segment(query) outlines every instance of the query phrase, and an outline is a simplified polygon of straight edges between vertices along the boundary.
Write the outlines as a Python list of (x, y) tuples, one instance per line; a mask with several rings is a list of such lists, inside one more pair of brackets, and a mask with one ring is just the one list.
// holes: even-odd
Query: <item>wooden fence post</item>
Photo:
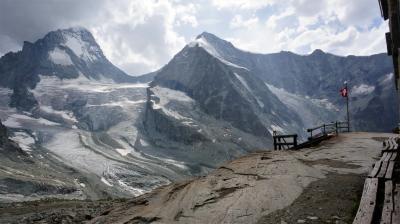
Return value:
[(338, 127), (338, 121), (336, 121), (335, 124), (335, 130), (337, 136), (339, 132)]

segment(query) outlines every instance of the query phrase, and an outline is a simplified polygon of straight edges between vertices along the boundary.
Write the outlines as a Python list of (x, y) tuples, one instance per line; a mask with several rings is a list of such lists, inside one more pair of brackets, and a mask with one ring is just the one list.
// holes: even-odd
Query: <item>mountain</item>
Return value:
[[(216, 57), (233, 64), (249, 69), (252, 75), (259, 78), (287, 105), (292, 105), (292, 111), (301, 106), (302, 110), (296, 110), (303, 113), (308, 111), (311, 115), (311, 119), (307, 119), (308, 114), (300, 114), (307, 127), (319, 123), (331, 121), (338, 119), (344, 119), (344, 107), (345, 101), (339, 97), (338, 91), (342, 87), (344, 82), (348, 81), (351, 97), (350, 107), (354, 130), (367, 131), (390, 131), (397, 120), (397, 105), (392, 74), (393, 68), (390, 58), (385, 54), (379, 54), (368, 56), (349, 56), (345, 57), (333, 55), (317, 49), (309, 55), (299, 55), (289, 52), (283, 52), (271, 54), (257, 54), (236, 49), (232, 44), (213, 35), (205, 32), (198, 36), (196, 41)], [(294, 101), (299, 101), (310, 98), (312, 104), (327, 107), (336, 107), (339, 113), (328, 113), (333, 110), (331, 108), (316, 116), (315, 111), (309, 108), (304, 108), (300, 105), (293, 105)], [(329, 116), (324, 118), (324, 114)]]
[(348, 81), (351, 96), (350, 101), (351, 129), (357, 131), (383, 131), (390, 132), (396, 122), (398, 111), (390, 58), (383, 54), (368, 56), (337, 56), (318, 50), (309, 55), (299, 55), (289, 52), (283, 52), (272, 54), (256, 54), (240, 50), (227, 41), (205, 32), (196, 37), (196, 39), (183, 48), (168, 64), (158, 71), (147, 92), (147, 102), (144, 125), (149, 141), (165, 155), (171, 155), (190, 164), (201, 166), (212, 167), (225, 161), (255, 150), (271, 147), (272, 131), (290, 134), (297, 133), (303, 142), (308, 134), (305, 129), (322, 124), (345, 119), (345, 100), (339, 94), (340, 88)]
[[(389, 131), (397, 121), (396, 99), (390, 58), (382, 54), (362, 57), (354, 56), (341, 57), (317, 50), (309, 55), (299, 55), (288, 52), (269, 54), (257, 54), (243, 51), (210, 33), (202, 33), (173, 57), (169, 63), (153, 73), (138, 77), (128, 76), (109, 62), (104, 56), (91, 34), (82, 27), (52, 31), (34, 43), (25, 43), (21, 51), (4, 55), (0, 60), (0, 118), (8, 129), (8, 136), (20, 149), (21, 155), (11, 154), (0, 158), (0, 185), (7, 186), (0, 200), (32, 200), (55, 196), (63, 198), (94, 199), (109, 197), (124, 197), (140, 195), (155, 188), (196, 175), (204, 175), (226, 161), (252, 152), (272, 148), (272, 133), (298, 133), (301, 141), (307, 138), (306, 128), (326, 122), (344, 119), (344, 100), (338, 92), (345, 80), (349, 80), (352, 126), (354, 130)], [(32, 186), (16, 193), (12, 188), (26, 184)], [(44, 189), (36, 186), (47, 185)]]
[(40, 79), (39, 75), (48, 76), (54, 76), (63, 79), (68, 79), (82, 77), (99, 81), (108, 79), (117, 83), (126, 82), (136, 82), (138, 78), (130, 76), (125, 73), (116, 67), (106, 58), (90, 32), (83, 28), (72, 28), (49, 32), (44, 38), (38, 40), (34, 43), (24, 42), (22, 50), (15, 53), (11, 52), (3, 56), (0, 61), (0, 86), (6, 87), (14, 89), (11, 105), (24, 110), (32, 109), (37, 103), (26, 88), (34, 88)]
[[(8, 129), (9, 138), (21, 149), (22, 156), (18, 154), (5, 152), (8, 156), (0, 156), (0, 183), (3, 187), (0, 201), (35, 200), (50, 197), (77, 199), (97, 199), (109, 197), (126, 197), (141, 194), (162, 185), (185, 178), (191, 174), (184, 163), (167, 156), (160, 157), (155, 153), (149, 153), (151, 146), (142, 133), (142, 116), (146, 103), (146, 89), (156, 72), (138, 77), (129, 76), (110, 63), (105, 57), (90, 32), (82, 28), (72, 28), (53, 31), (34, 43), (25, 43), (21, 51), (4, 55), (0, 60), (0, 118)], [(15, 192), (14, 188), (23, 189)]]
[(152, 84), (152, 89), (156, 86), (165, 87), (183, 92), (196, 101), (203, 112), (219, 120), (227, 121), (235, 127), (253, 135), (270, 137), (267, 130), (275, 130), (288, 133), (298, 133), (304, 136), (305, 128), (338, 120), (345, 120), (345, 100), (339, 96), (339, 89), (348, 81), (351, 96), (350, 103), (350, 110), (353, 130), (366, 131), (390, 131), (397, 120), (397, 106), (390, 58), (383, 54), (368, 56), (352, 56), (342, 57), (316, 50), (311, 55), (299, 55), (289, 52), (283, 52), (272, 54), (257, 54), (248, 52), (235, 48), (232, 44), (213, 35), (205, 32), (200, 35), (173, 58), (170, 63), (160, 70)]

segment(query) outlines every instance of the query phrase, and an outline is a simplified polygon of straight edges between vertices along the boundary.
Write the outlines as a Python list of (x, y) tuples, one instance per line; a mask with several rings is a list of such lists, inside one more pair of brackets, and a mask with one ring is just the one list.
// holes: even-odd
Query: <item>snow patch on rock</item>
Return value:
[(189, 47), (197, 47), (195, 46), (201, 47), (214, 57), (218, 59), (225, 64), (232, 67), (248, 70), (247, 68), (243, 67), (228, 61), (223, 58), (213, 46), (213, 45), (208, 42), (202, 35), (201, 37), (200, 37), (193, 41), (188, 44)]
[(304, 124), (311, 125), (316, 125), (320, 123), (320, 122), (324, 122), (324, 118), (334, 119), (327, 113), (336, 113), (340, 110), (333, 104), (326, 99), (313, 99), (308, 96), (304, 96), (289, 92), (282, 88), (278, 88), (270, 84), (265, 83), (272, 93), (283, 103), (298, 114), (303, 121)]
[(26, 115), (22, 114), (11, 114), (4, 123), (5, 126), (12, 128), (22, 128), (24, 127), (20, 124), (23, 122), (32, 122), (40, 125), (51, 126), (59, 126), (59, 124), (48, 120), (43, 118), (36, 118), (30, 117)]
[(63, 111), (55, 110), (50, 106), (46, 106), (42, 105), (41, 104), (40, 109), (47, 113), (55, 114), (61, 116), (63, 119), (68, 120), (72, 122), (76, 123), (78, 122), (74, 115), (72, 111)]
[(353, 87), (351, 92), (350, 93), (350, 94), (357, 95), (366, 95), (372, 93), (375, 89), (375, 87), (374, 86), (370, 86), (366, 84), (361, 84), (357, 86), (355, 86)]
[(112, 184), (107, 181), (104, 177), (101, 177), (101, 181), (108, 186), (111, 186), (109, 187), (114, 186)]
[(392, 82), (393, 78), (393, 73), (390, 73), (386, 75), (380, 80), (379, 84), (380, 83), (382, 85), (387, 84), (391, 82)]
[(123, 156), (125, 156), (130, 153), (130, 150), (126, 149), (124, 149), (116, 148), (115, 150), (120, 154)]
[(10, 137), (14, 142), (18, 143), (18, 144), (22, 150), (27, 151), (32, 151), (31, 148), (35, 143), (35, 139), (26, 133), (24, 132), (14, 132), (13, 135), (15, 136)]
[(194, 100), (188, 96), (183, 92), (162, 87), (158, 86), (154, 86), (156, 87), (151, 88), (154, 94), (153, 96), (157, 96), (158, 102), (155, 101), (157, 100), (151, 99), (150, 101), (152, 104), (152, 108), (156, 110), (160, 109), (161, 110), (168, 116), (172, 117), (178, 120), (191, 120), (193, 119), (183, 116), (175, 110), (174, 111), (173, 107), (169, 104), (174, 101), (190, 103), (194, 103)]
[(75, 55), (81, 58), (87, 62), (93, 62), (101, 58), (101, 53), (100, 55), (101, 50), (96, 46), (90, 43), (86, 42), (81, 39), (80, 34), (81, 30), (75, 30), (75, 32), (64, 32), (63, 35), (65, 39), (64, 45), (73, 51)]
[(236, 73), (234, 73), (235, 76), (241, 83), (249, 92), (256, 100), (258, 104), (261, 108), (264, 108), (264, 103), (258, 98), (260, 97), (257, 97), (249, 86), (245, 79), (243, 77)]
[(57, 47), (54, 50), (49, 52), (49, 60), (50, 60), (55, 64), (66, 66), (71, 65), (73, 64), (71, 59), (69, 55), (63, 50)]

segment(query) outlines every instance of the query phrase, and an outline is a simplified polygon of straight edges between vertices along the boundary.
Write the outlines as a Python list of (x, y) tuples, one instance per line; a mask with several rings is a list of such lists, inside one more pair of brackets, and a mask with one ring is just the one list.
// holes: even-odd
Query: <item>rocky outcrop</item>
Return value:
[(7, 127), (2, 124), (0, 120), (0, 154), (1, 156), (9, 158), (14, 159), (14, 157), (19, 156), (26, 157), (27, 155), (17, 144), (9, 139)]

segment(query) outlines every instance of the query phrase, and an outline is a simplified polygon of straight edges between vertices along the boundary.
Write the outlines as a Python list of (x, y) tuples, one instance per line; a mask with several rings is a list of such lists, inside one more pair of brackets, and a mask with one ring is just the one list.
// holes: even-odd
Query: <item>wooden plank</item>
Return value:
[(393, 196), (393, 182), (390, 180), (386, 181), (385, 182), (385, 193), (383, 206), (382, 210), (382, 214), (380, 223), (383, 224), (391, 224), (393, 209), (394, 211)]
[(395, 163), (394, 161), (390, 161), (388, 165), (388, 167), (385, 175), (385, 179), (387, 179), (391, 180), (393, 176), (393, 172)]
[(393, 152), (392, 157), (391, 156), (390, 161), (395, 161), (397, 157), (397, 152)]
[(393, 196), (394, 202), (394, 212), (392, 214), (392, 222), (393, 224), (397, 224), (400, 223), (400, 184), (396, 184)]
[(297, 134), (291, 134), (289, 135), (276, 135), (273, 137), (278, 138), (292, 138), (297, 137)]
[(369, 177), (373, 178), (376, 177), (376, 176), (379, 172), (382, 162), (381, 161), (377, 161), (374, 166), (374, 167), (371, 172), (370, 171)]
[(384, 146), (383, 145), (383, 150), (387, 150), (391, 147), (390, 146), (389, 140), (385, 140), (383, 144)]
[(381, 165), (381, 167), (378, 174), (375, 176), (378, 178), (383, 178), (385, 177), (388, 165), (388, 162), (387, 161), (383, 161)]
[(376, 205), (377, 194), (378, 184), (378, 179), (376, 178), (367, 178), (365, 182), (362, 196), (358, 210), (355, 218), (353, 222), (353, 224), (368, 224), (372, 223), (373, 219), (373, 216)]
[(384, 161), (384, 157), (385, 159), (389, 153), (392, 153), (390, 152), (384, 152), (381, 158), (380, 157), (380, 161)]
[(394, 149), (393, 141), (393, 137), (390, 137), (389, 140), (389, 148), (387, 149), (392, 150)]
[(398, 149), (397, 148), (396, 138), (394, 137), (391, 138), (392, 144), (392, 149), (394, 150)]
[(392, 150), (397, 150), (398, 146), (397, 142), (397, 138), (396, 137), (392, 137), (391, 139), (392, 143)]
[(391, 158), (393, 154), (393, 152), (388, 152), (386, 155), (386, 157), (382, 157), (381, 160), (381, 161), (388, 162)]
[(392, 137), (391, 139), (392, 143), (392, 148), (393, 150), (397, 150), (398, 148), (398, 142), (397, 144), (398, 139), (396, 137)]

